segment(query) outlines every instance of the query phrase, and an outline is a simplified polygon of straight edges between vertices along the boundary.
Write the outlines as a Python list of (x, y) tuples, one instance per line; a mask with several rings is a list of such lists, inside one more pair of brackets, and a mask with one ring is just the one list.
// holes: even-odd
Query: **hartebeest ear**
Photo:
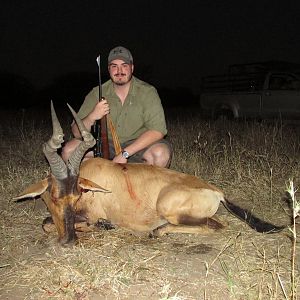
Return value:
[(99, 192), (110, 193), (112, 192), (102, 187), (97, 184), (96, 183), (84, 178), (79, 177), (78, 182), (79, 185), (82, 189), (90, 191)]
[(37, 183), (33, 184), (28, 187), (18, 196), (13, 198), (14, 200), (18, 200), (26, 198), (33, 198), (40, 195), (45, 192), (48, 187), (48, 179), (45, 179)]

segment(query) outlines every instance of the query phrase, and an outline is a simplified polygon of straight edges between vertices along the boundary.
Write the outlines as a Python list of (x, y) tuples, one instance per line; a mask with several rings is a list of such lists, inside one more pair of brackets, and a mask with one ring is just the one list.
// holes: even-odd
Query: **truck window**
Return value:
[(272, 90), (295, 90), (299, 89), (300, 85), (299, 79), (293, 76), (290, 76), (286, 74), (273, 74), (270, 78), (269, 85), (269, 89)]

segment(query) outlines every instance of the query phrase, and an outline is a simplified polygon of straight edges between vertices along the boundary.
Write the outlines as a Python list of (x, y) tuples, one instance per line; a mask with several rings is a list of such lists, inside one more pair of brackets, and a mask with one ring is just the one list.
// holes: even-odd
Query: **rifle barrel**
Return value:
[[(99, 121), (98, 119), (95, 123), (96, 128), (96, 145), (94, 151), (94, 156), (97, 157), (102, 157), (106, 159), (109, 159), (109, 145), (108, 141), (107, 124), (107, 117), (105, 116)], [(102, 92), (101, 71), (100, 54), (97, 58), (98, 68), (99, 91), (99, 101), (103, 101)]]

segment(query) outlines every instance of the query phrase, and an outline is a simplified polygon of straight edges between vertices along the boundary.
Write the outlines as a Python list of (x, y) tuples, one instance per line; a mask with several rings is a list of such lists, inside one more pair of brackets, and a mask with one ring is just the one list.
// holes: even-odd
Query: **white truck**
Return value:
[(202, 92), (200, 96), (200, 103), (204, 114), (216, 118), (220, 117), (233, 118), (258, 118), (262, 119), (273, 118), (277, 118), (300, 119), (300, 78), (296, 72), (291, 72), (287, 71), (291, 67), (281, 65), (276, 67), (259, 63), (256, 64), (236, 65), (229, 67), (228, 75), (203, 77), (202, 82)]

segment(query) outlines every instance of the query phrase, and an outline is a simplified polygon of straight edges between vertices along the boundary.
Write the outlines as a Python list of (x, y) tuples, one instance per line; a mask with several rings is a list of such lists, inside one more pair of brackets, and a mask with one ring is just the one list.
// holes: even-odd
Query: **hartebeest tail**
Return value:
[(225, 198), (222, 202), (226, 209), (235, 216), (245, 222), (252, 228), (258, 232), (263, 233), (274, 233), (279, 232), (285, 228), (285, 226), (277, 226), (273, 224), (267, 222), (260, 219), (254, 215), (251, 212), (236, 205), (226, 199)]

